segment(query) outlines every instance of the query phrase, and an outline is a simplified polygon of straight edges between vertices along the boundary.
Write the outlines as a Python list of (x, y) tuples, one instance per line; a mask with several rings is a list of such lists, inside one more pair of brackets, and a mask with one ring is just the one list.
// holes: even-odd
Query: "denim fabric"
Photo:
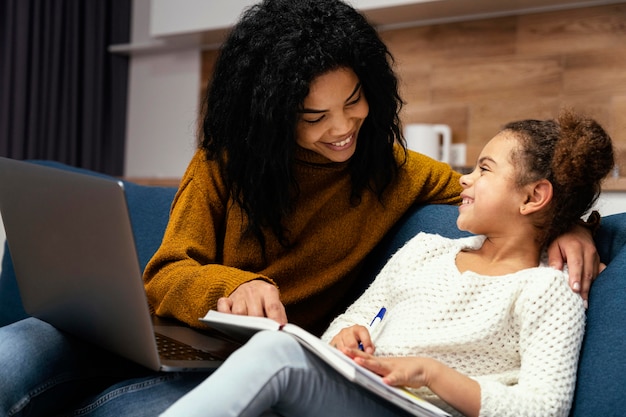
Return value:
[[(155, 416), (207, 377), (209, 373), (156, 373), (66, 335), (48, 324), (33, 318), (28, 318), (0, 329), (0, 416), (41, 416), (64, 415), (97, 417), (142, 416)], [(67, 409), (77, 410), (65, 415)]]

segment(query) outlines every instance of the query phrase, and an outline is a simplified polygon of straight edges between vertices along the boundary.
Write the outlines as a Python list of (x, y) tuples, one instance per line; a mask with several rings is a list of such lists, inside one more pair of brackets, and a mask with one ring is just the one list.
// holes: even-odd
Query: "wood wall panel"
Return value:
[[(393, 54), (403, 97), (406, 103), (402, 113), (403, 123), (446, 123), (452, 127), (454, 143), (467, 143), (468, 164), (473, 164), (481, 148), (507, 122), (520, 119), (554, 117), (562, 107), (572, 107), (598, 119), (610, 133), (616, 144), (622, 175), (626, 176), (626, 3), (569, 10), (382, 31), (381, 36)], [(216, 55), (215, 51), (206, 51), (203, 57), (203, 77), (209, 76)]]
[(501, 106), (496, 106), (493, 101), (477, 101), (472, 104), (471, 109), (472, 116), (471, 116), (466, 137), (468, 161), (469, 164), (473, 164), (478, 156), (484, 144), (489, 141), (507, 122), (531, 117), (541, 119), (551, 118), (559, 108), (558, 99), (554, 98), (536, 98), (532, 101), (526, 100), (511, 100), (505, 103)]
[(448, 64), (454, 60), (465, 58), (500, 56), (514, 53), (516, 45), (516, 18), (501, 18), (496, 20), (482, 20), (456, 23), (452, 25), (436, 25), (385, 31), (380, 33), (383, 39), (392, 50), (396, 59), (411, 59), (431, 63)]
[(554, 96), (559, 93), (562, 82), (562, 69), (558, 57), (531, 58), (527, 57), (515, 57), (506, 59), (498, 58), (469, 62), (462, 62), (458, 65), (442, 66), (436, 69), (432, 77), (432, 98), (434, 103), (463, 102), (469, 105), (475, 101), (488, 100), (499, 101), (514, 98), (515, 100)]
[(518, 18), (518, 49), (520, 53), (531, 53), (535, 55), (582, 51), (588, 51), (623, 46), (624, 42), (626, 8), (625, 4), (614, 5), (546, 13), (525, 15)]
[(626, 94), (626, 33), (624, 39), (624, 46), (620, 46), (566, 55), (564, 70), (564, 83), (563, 90), (564, 94), (574, 94), (581, 93), (601, 95), (609, 97), (617, 93)]

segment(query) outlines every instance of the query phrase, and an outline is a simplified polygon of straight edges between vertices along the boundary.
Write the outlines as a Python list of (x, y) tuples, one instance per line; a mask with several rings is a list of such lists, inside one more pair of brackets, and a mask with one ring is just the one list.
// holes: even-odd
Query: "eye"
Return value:
[(359, 94), (355, 99), (351, 101), (346, 104), (347, 106), (351, 106), (356, 104), (360, 102), (361, 100), (361, 94)]
[(481, 174), (485, 172), (488, 172), (489, 170), (489, 168), (487, 166), (483, 165), (479, 166), (478, 168)]
[(300, 119), (304, 122), (310, 124), (315, 124), (321, 121), (324, 117), (324, 115), (321, 116), (315, 119), (311, 120), (305, 119)]

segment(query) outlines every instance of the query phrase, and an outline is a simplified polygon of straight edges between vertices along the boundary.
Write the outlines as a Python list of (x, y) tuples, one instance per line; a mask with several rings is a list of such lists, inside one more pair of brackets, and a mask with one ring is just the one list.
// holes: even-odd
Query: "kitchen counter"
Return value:
[[(626, 192), (626, 177), (610, 177), (605, 180), (602, 185), (602, 191), (609, 192)], [(470, 166), (453, 166), (452, 168), (456, 171), (462, 174), (466, 174), (471, 172), (474, 167)]]
[[(181, 178), (160, 178), (130, 177), (123, 179), (133, 182), (144, 185), (167, 186), (178, 187)], [(608, 192), (626, 192), (626, 177), (620, 177), (616, 178), (610, 178), (606, 179), (602, 186), (602, 190)], [(462, 174), (470, 173), (474, 167), (463, 167), (455, 166), (454, 169)]]

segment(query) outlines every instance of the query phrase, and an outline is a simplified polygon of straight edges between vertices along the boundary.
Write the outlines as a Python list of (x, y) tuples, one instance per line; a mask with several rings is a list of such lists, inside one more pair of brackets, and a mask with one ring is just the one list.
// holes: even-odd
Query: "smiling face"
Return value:
[(319, 76), (311, 82), (308, 95), (304, 100), (296, 130), (296, 141), (299, 146), (316, 152), (334, 162), (344, 162), (351, 158), (355, 151), (357, 143), (359, 130), (369, 112), (369, 106), (363, 92), (359, 79), (351, 69), (341, 68)]
[(459, 216), (457, 220), (457, 226), (462, 230), (466, 230), (476, 234), (484, 234), (489, 235), (516, 232), (521, 218), (520, 209), (525, 203), (527, 196), (525, 189), (516, 185), (515, 167), (511, 161), (511, 152), (518, 148), (518, 140), (509, 132), (505, 131), (500, 133), (488, 142), (481, 152), (476, 167), (472, 173), (462, 176), (460, 181), (464, 190), (461, 194), (463, 202), (459, 209)]

